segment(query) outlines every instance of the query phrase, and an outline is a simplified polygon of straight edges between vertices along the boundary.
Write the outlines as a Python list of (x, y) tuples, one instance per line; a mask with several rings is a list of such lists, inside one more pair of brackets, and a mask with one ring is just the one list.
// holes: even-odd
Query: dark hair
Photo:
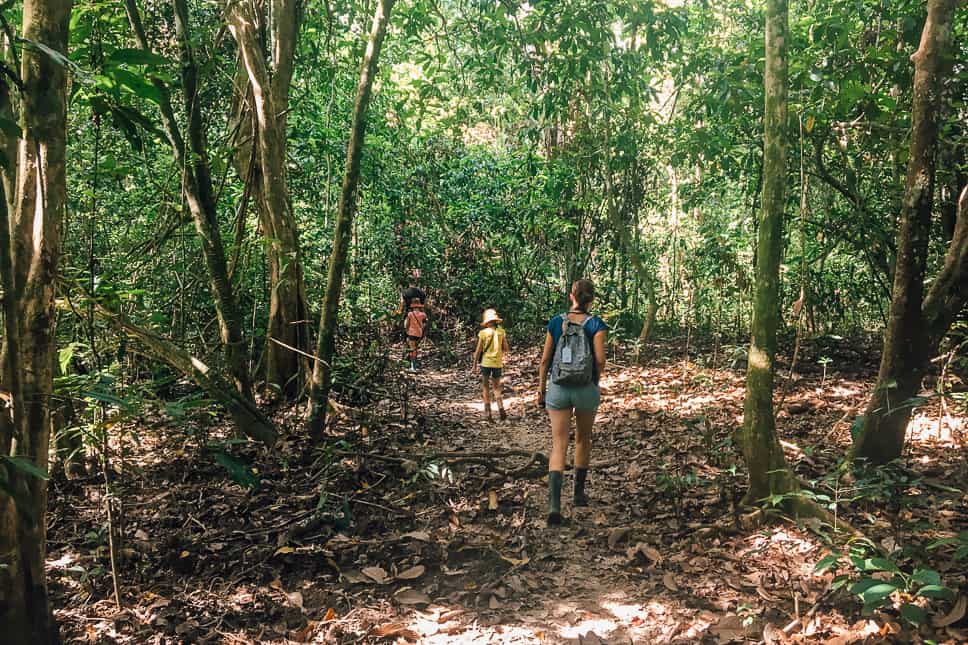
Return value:
[(574, 297), (580, 310), (587, 313), (587, 309), (595, 297), (595, 288), (593, 282), (587, 279), (579, 279), (572, 284), (571, 293)]

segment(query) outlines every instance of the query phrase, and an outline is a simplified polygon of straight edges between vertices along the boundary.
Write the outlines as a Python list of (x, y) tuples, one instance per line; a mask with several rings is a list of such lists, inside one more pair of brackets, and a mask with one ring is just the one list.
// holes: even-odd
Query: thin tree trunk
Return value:
[(763, 179), (761, 212), (758, 231), (755, 292), (743, 424), (738, 433), (739, 442), (749, 473), (749, 488), (745, 502), (752, 503), (774, 494), (784, 494), (798, 489), (797, 482), (790, 472), (776, 434), (773, 400), (779, 284), (779, 268), (783, 237), (783, 222), (786, 194), (787, 166), (787, 143), (785, 136), (787, 117), (787, 67), (788, 9), (786, 0), (768, 0), (766, 10), (766, 45)]
[(295, 0), (272, 0), (270, 13), (271, 53), (265, 52), (260, 36), (261, 4), (245, 1), (232, 3), (228, 16), (230, 29), (238, 44), (241, 66), (237, 91), (237, 116), (243, 137), (251, 140), (239, 149), (236, 156), (236, 166), (244, 180), (250, 184), (264, 234), (267, 239), (267, 260), (269, 265), (270, 297), (265, 355), (266, 381), (280, 389), (287, 398), (295, 398), (302, 390), (301, 374), (305, 363), (299, 353), (309, 349), (309, 326), (302, 264), (297, 228), (288, 190), (286, 163), (287, 118), (290, 88), (300, 21), (299, 3)]
[[(54, 287), (61, 251), (61, 229), (66, 209), (66, 71), (62, 63), (43, 51), (24, 47), (21, 76), (23, 82), (21, 119), (22, 135), (18, 149), (16, 194), (10, 229), (12, 240), (12, 276), (14, 300), (21, 344), (19, 357), (7, 338), (7, 357), (19, 359), (23, 414), (11, 437), (3, 437), (4, 454), (20, 457), (41, 470), (47, 471), (51, 421), (50, 410), (56, 349)], [(4, 641), (16, 644), (47, 644), (61, 641), (50, 608), (45, 575), (47, 481), (6, 466), (6, 489), (0, 491), (0, 615)], [(23, 37), (64, 55), (67, 51), (71, 0), (26, 0), (23, 7)]]
[(241, 432), (253, 440), (259, 441), (270, 447), (274, 445), (276, 438), (276, 431), (254, 403), (237, 392), (218, 372), (211, 369), (201, 361), (165, 338), (135, 325), (122, 316), (99, 305), (96, 310), (97, 315), (108, 322), (118, 330), (142, 345), (156, 358), (166, 363), (179, 372), (191, 378), (214, 399), (224, 406)]
[[(937, 327), (944, 318), (944, 296), (950, 292), (964, 292), (965, 286), (945, 280), (945, 285), (934, 285), (931, 312), (923, 311), (922, 304), (924, 280), (932, 216), (939, 114), (941, 107), (940, 79), (951, 64), (952, 26), (956, 0), (930, 0), (919, 49), (912, 57), (915, 66), (910, 153), (901, 210), (890, 314), (884, 340), (877, 385), (864, 414), (863, 425), (855, 441), (852, 456), (878, 464), (885, 463), (901, 456), (907, 426), (912, 410), (910, 399), (917, 394), (931, 355), (940, 339), (936, 331), (932, 336), (925, 324), (925, 313), (931, 313)], [(959, 275), (956, 258), (944, 266), (949, 278)], [(954, 239), (950, 248), (957, 249)]]
[[(153, 81), (161, 96), (159, 104), (163, 129), (171, 146), (176, 163), (182, 171), (183, 191), (200, 239), (219, 327), (220, 337), (224, 347), (226, 362), (237, 389), (246, 398), (252, 400), (252, 387), (248, 368), (246, 346), (242, 328), (242, 318), (231, 285), (218, 220), (217, 208), (208, 161), (206, 140), (197, 93), (197, 67), (192, 53), (187, 5), (184, 0), (173, 0), (176, 32), (180, 43), (181, 68), (185, 107), (188, 120), (188, 142), (187, 146), (177, 122), (167, 87), (157, 79)], [(125, 0), (125, 9), (139, 47), (146, 51), (150, 50), (135, 0)]]
[(365, 135), (366, 117), (374, 78), (377, 72), (379, 57), (391, 11), (395, 0), (377, 0), (368, 45), (364, 57), (353, 114), (337, 217), (334, 234), (334, 242), (329, 261), (326, 292), (324, 298), (317, 342), (317, 360), (314, 366), (309, 406), (308, 429), (312, 436), (319, 437), (324, 429), (332, 374), (332, 360), (335, 353), (335, 332), (338, 316), (338, 311), (353, 219), (356, 207), (356, 192), (359, 178), (360, 162)]

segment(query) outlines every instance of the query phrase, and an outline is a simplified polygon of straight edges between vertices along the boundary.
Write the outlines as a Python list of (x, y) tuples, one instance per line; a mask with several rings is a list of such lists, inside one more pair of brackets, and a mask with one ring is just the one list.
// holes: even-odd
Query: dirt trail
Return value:
[[(546, 527), (547, 486), (542, 467), (526, 469), (531, 451), (547, 454), (550, 442), (547, 416), (535, 403), (536, 348), (516, 354), (506, 372), (507, 422), (485, 423), (477, 379), (469, 368), (435, 364), (432, 354), (420, 374), (393, 373), (364, 409), (346, 408), (323, 443), (307, 443), (298, 409), (280, 410), (275, 421), (287, 431), (275, 452), (233, 442), (230, 424), (213, 424), (205, 409), (176, 423), (162, 416), (132, 422), (130, 439), (113, 449), (126, 455), (111, 492), (124, 502), (124, 537), (119, 568), (124, 609), (113, 604), (105, 530), (103, 481), (99, 470), (80, 481), (52, 477), (48, 571), (56, 615), (70, 643), (536, 643), (753, 643), (802, 616), (792, 639), (774, 638), (772, 642), (856, 642), (898, 623), (888, 614), (862, 618), (853, 597), (828, 595), (832, 574), (815, 575), (813, 566), (828, 551), (824, 538), (789, 522), (757, 529), (733, 513), (733, 501), (744, 493), (745, 474), (729, 438), (742, 415), (743, 373), (697, 353), (686, 363), (678, 347), (659, 345), (643, 364), (609, 364), (594, 439), (588, 508), (571, 508), (571, 471), (565, 472), (564, 526)], [(849, 419), (866, 401), (874, 361), (846, 372), (806, 372), (789, 392), (777, 423), (790, 461), (804, 479), (832, 472), (849, 439)], [(965, 482), (968, 467), (949, 441), (937, 438), (937, 407), (918, 413), (924, 430), (912, 441), (912, 460), (922, 477)], [(909, 519), (943, 524), (950, 533), (968, 528), (964, 497), (957, 489), (917, 484), (921, 504)], [(927, 538), (917, 528), (899, 532), (877, 507), (867, 504), (850, 518), (877, 540), (900, 538), (915, 545)], [(453, 459), (453, 455), (519, 449), (521, 454), (501, 460)], [(967, 576), (952, 569), (946, 583), (965, 589)], [(528, 471), (500, 476), (497, 469)]]
[[(696, 642), (727, 613), (708, 595), (691, 595), (692, 584), (669, 560), (699, 560), (696, 570), (703, 578), (711, 573), (703, 557), (695, 557), (688, 546), (670, 551), (666, 542), (692, 532), (656, 499), (654, 485), (646, 485), (646, 474), (660, 465), (656, 458), (667, 449), (657, 438), (658, 430), (689, 430), (687, 425), (648, 405), (629, 405), (629, 395), (641, 400), (645, 390), (658, 390), (667, 378), (659, 369), (613, 368), (604, 382), (604, 396), (595, 433), (589, 491), (593, 504), (587, 508), (571, 507), (571, 471), (566, 472), (563, 502), (566, 521), (562, 527), (546, 527), (547, 483), (542, 479), (501, 480), (482, 486), (475, 500), (480, 508), (461, 513), (457, 537), (468, 542), (487, 542), (500, 559), (499, 576), (482, 570), (484, 582), (456, 595), (482, 626), (461, 631), (462, 642), (610, 642), (620, 643)], [(486, 423), (480, 393), (473, 375), (459, 370), (430, 371), (415, 379), (421, 410), (432, 420), (431, 445), (442, 451), (485, 452), (510, 448), (547, 453), (551, 445), (547, 416), (536, 405), (533, 357), (525, 356), (505, 370), (505, 398), (510, 418), (505, 422)], [(664, 441), (679, 441), (675, 461), (690, 461), (689, 445), (697, 438), (665, 436)], [(743, 634), (742, 620), (731, 620), (721, 628)], [(451, 634), (424, 635), (425, 642), (450, 642)], [(697, 544), (698, 555), (708, 551)]]

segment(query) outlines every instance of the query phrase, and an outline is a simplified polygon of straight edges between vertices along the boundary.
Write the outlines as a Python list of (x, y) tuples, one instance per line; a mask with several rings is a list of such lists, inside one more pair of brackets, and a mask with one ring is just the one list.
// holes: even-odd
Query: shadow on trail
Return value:
[[(307, 444), (296, 411), (281, 410), (276, 421), (290, 429), (273, 455), (247, 445), (231, 452), (260, 482), (252, 491), (233, 483), (205, 444), (231, 435), (223, 426), (204, 439), (163, 424), (143, 434), (115, 488), (125, 504), (125, 537), (120, 574), (125, 610), (118, 611), (111, 598), (103, 514), (103, 486), (95, 479), (54, 485), (49, 570), (59, 620), (69, 641), (137, 643), (166, 638), (191, 642), (452, 642), (713, 643), (759, 639), (766, 624), (781, 627), (821, 599), (830, 577), (813, 575), (813, 565), (824, 553), (823, 539), (790, 523), (762, 529), (743, 525), (733, 503), (742, 495), (745, 475), (729, 437), (742, 418), (743, 373), (669, 358), (609, 367), (594, 440), (589, 509), (573, 509), (564, 495), (565, 526), (545, 527), (546, 483), (541, 476), (500, 476), (493, 466), (520, 466), (532, 450), (547, 454), (550, 442), (547, 415), (536, 407), (536, 351), (519, 354), (506, 371), (507, 422), (486, 423), (478, 383), (469, 366), (443, 367), (432, 363), (418, 374), (399, 373), (400, 386), (365, 410), (346, 410), (323, 445)], [(777, 423), (791, 462), (805, 479), (830, 470), (849, 439), (850, 418), (864, 401), (869, 385), (833, 372), (807, 375), (789, 389)], [(799, 631), (809, 640), (850, 628), (837, 608), (823, 607)], [(510, 449), (522, 451), (507, 463), (485, 458), (455, 463), (427, 456), (442, 453), (498, 453)], [(955, 494), (938, 501), (954, 528), (968, 523)], [(942, 458), (941, 446), (926, 440), (914, 449)]]

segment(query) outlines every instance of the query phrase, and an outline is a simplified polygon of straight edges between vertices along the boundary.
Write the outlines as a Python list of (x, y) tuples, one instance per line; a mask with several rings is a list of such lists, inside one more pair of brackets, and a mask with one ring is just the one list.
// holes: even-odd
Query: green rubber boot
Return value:
[(585, 492), (585, 485), (588, 472), (588, 468), (584, 468), (576, 467), (575, 471), (574, 494), (574, 506), (584, 507), (589, 505), (589, 499)]
[(562, 520), (561, 509), (561, 496), (563, 471), (549, 471), (548, 475), (549, 487), (549, 510), (547, 518), (548, 525), (556, 525), (561, 524)]

